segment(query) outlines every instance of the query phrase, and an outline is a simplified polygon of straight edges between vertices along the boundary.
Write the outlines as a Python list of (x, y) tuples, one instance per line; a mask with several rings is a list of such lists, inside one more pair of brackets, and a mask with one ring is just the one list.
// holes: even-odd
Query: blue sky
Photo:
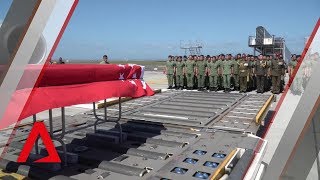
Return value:
[[(271, 0), (267, 1), (247, 0), (136, 0), (80, 0), (77, 8), (54, 55), (54, 58), (61, 57), (68, 59), (99, 59), (104, 54), (108, 54), (111, 59), (163, 59), (169, 54), (183, 54), (184, 52), (179, 49), (181, 40), (188, 41), (201, 41), (204, 45), (203, 54), (234, 53), (242, 52), (251, 53), (252, 49), (248, 48), (248, 35), (255, 35), (255, 28), (260, 25), (266, 27), (269, 32), (274, 35), (284, 37), (290, 50), (294, 53), (300, 53), (304, 47), (304, 38), (310, 34), (319, 16), (320, 0), (308, 0), (304, 1), (298, 0)], [(7, 3), (0, 0), (0, 7)], [(4, 15), (1, 9), (0, 18)]]

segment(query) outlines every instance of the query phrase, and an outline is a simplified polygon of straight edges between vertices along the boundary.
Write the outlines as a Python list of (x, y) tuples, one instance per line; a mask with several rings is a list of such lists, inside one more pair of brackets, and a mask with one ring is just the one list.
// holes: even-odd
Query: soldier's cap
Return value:
[(108, 56), (107, 55), (103, 55), (103, 58), (108, 58)]
[(184, 57), (185, 58), (187, 58), (186, 54)]
[(226, 55), (223, 54), (221, 54), (219, 55), (224, 57)]

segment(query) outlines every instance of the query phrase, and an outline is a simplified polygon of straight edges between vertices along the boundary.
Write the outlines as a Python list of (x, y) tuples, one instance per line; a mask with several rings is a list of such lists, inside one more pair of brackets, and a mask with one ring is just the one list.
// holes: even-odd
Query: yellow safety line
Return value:
[(9, 173), (5, 172), (2, 170), (0, 170), (0, 179), (4, 179), (5, 178), (9, 179), (10, 177), (10, 179), (21, 180), (25, 180), (30, 179), (22, 175), (14, 173)]
[(221, 164), (220, 162), (220, 164), (215, 172), (210, 179), (211, 180), (216, 180), (222, 177), (225, 173), (225, 167), (226, 165), (231, 159), (237, 151), (237, 149), (234, 149), (226, 158)]
[(272, 100), (274, 97), (274, 95), (271, 95), (267, 101), (262, 108), (261, 108), (256, 117), (256, 123), (259, 124), (261, 123), (262, 117), (267, 109), (270, 105)]

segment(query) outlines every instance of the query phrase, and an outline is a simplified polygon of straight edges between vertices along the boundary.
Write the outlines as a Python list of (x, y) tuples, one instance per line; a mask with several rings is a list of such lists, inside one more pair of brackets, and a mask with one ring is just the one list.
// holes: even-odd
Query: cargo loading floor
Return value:
[[(119, 126), (112, 123), (99, 124), (96, 133), (93, 127), (95, 119), (91, 110), (87, 112), (73, 116), (66, 116), (67, 132), (63, 140), (67, 143), (68, 155), (68, 166), (66, 167), (62, 164), (49, 164), (39, 167), (35, 164), (20, 165), (15, 167), (14, 165), (32, 125), (21, 127), (17, 129), (15, 138), (9, 148), (0, 168), (28, 177), (36, 179), (47, 179), (59, 174), (75, 179), (206, 179), (222, 177), (224, 171), (222, 167), (235, 153), (238, 148), (248, 149), (247, 154), (251, 157), (257, 149), (260, 140), (247, 134), (256, 134), (259, 128), (259, 121), (264, 118), (265, 111), (271, 103), (272, 96), (266, 95), (233, 94), (181, 91), (169, 91), (152, 96), (135, 99), (122, 103), (122, 116), (121, 120), (122, 134), (122, 144), (120, 140)], [(113, 105), (107, 108), (108, 117), (112, 120), (118, 116), (118, 105)], [(46, 153), (40, 139), (40, 154), (34, 154), (29, 157), (31, 161), (40, 157), (45, 157)], [(54, 130), (59, 133), (61, 125), (61, 119), (57, 116), (54, 120)], [(99, 117), (103, 117), (104, 113), (103, 109), (98, 109), (97, 113)], [(241, 171), (231, 171), (230, 176)], [(58, 146), (59, 153), (62, 157), (62, 149)], [(2, 135), (7, 137), (6, 131), (2, 131)]]

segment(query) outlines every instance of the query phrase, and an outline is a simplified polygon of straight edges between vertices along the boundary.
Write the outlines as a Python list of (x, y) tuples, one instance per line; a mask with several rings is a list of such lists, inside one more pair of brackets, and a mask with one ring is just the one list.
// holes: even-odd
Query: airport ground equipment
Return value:
[(284, 58), (285, 61), (288, 62), (291, 60), (291, 53), (287, 46), (284, 38), (282, 37), (276, 37), (275, 35), (271, 35), (263, 26), (258, 26), (256, 29), (256, 35), (254, 36), (249, 36), (248, 43), (249, 47), (252, 47), (254, 51), (254, 55), (258, 55), (255, 53), (260, 53), (266, 55), (282, 54)]
[[(65, 135), (62, 140), (66, 144), (67, 166), (64, 166), (65, 160), (60, 164), (45, 164), (40, 165), (29, 163), (22, 165), (14, 163), (21, 150), (32, 124), (21, 127), (17, 129), (15, 138), (9, 147), (8, 152), (0, 164), (0, 168), (8, 172), (35, 179), (146, 179), (150, 180), (157, 179), (220, 179), (241, 177), (250, 179), (257, 176), (261, 170), (261, 157), (264, 153), (266, 148), (266, 142), (255, 135), (260, 127), (260, 123), (272, 102), (273, 95), (251, 95), (245, 94), (181, 91), (167, 91), (153, 96), (138, 98), (104, 108), (90, 111), (73, 116), (65, 116)], [(52, 132), (57, 135), (62, 132), (61, 117), (53, 117)], [(39, 142), (39, 155), (34, 150), (29, 160), (45, 156), (46, 152), (40, 139)], [(63, 147), (56, 143), (59, 156), (63, 157)], [(51, 121), (45, 121), (49, 128)], [(6, 136), (6, 132), (2, 130), (1, 135)], [(102, 122), (106, 118), (112, 122)], [(121, 124), (122, 131), (118, 132)]]

